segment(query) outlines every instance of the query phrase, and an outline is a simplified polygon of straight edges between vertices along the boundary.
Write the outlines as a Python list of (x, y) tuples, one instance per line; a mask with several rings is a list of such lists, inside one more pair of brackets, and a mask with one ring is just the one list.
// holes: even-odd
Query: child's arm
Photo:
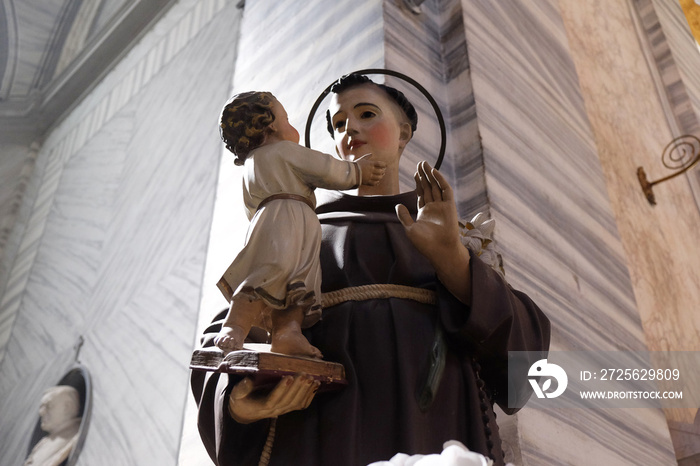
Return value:
[(290, 168), (292, 168), (298, 177), (308, 184), (318, 188), (333, 189), (349, 189), (358, 188), (360, 184), (373, 185), (377, 183), (383, 175), (383, 169), (384, 163), (367, 160), (360, 164), (360, 160), (352, 162), (340, 160), (330, 155), (301, 146), (289, 141), (284, 148), (284, 159)]
[(377, 185), (384, 175), (386, 170), (386, 163), (384, 162), (370, 160), (372, 154), (367, 154), (354, 161), (359, 166), (361, 174), (359, 184), (369, 186)]

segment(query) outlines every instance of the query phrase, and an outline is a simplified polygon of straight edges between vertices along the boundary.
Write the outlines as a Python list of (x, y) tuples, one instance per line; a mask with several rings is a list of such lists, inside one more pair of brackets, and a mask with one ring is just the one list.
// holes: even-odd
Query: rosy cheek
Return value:
[(378, 147), (388, 147), (394, 142), (392, 136), (392, 132), (387, 124), (378, 123), (374, 125), (367, 130), (367, 134), (371, 139), (374, 145)]

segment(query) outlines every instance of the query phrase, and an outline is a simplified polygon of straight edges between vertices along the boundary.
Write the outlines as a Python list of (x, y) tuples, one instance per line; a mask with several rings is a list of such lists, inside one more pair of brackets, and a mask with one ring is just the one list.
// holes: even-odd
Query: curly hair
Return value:
[[(402, 92), (392, 87), (376, 83), (371, 80), (366, 76), (361, 74), (351, 73), (341, 77), (331, 86), (330, 91), (335, 94), (339, 94), (344, 91), (352, 87), (365, 84), (371, 84), (376, 86), (383, 90), (399, 107), (403, 112), (407, 118), (411, 126), (412, 132), (415, 132), (417, 128), (417, 113), (414, 107)], [(330, 112), (326, 111), (327, 128), (332, 137), (334, 136), (334, 129)]]
[(222, 141), (226, 144), (226, 148), (236, 156), (234, 163), (242, 166), (251, 151), (262, 145), (266, 137), (270, 132), (269, 126), (275, 119), (272, 108), (276, 99), (270, 92), (251, 91), (234, 95), (225, 105), (221, 114), (219, 128)]

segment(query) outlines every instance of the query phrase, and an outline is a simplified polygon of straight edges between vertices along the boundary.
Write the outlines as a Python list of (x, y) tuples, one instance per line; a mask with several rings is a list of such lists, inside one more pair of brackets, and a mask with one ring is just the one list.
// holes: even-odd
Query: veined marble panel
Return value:
[[(2, 194), (0, 221), (0, 301), (5, 293), (5, 289), (20, 243), (24, 229), (20, 227), (26, 223), (29, 209), (23, 202), (25, 194), (35, 192), (37, 182), (32, 182), (37, 160), (38, 147), (34, 145), (30, 148), (23, 147), (3, 148), (3, 158), (0, 171), (0, 183)], [(11, 313), (0, 313), (0, 364), (3, 358), (6, 343), (10, 336), (15, 314)]]
[(90, 428), (80, 460), (81, 464), (171, 464), (176, 462), (185, 402), (188, 395), (188, 365), (193, 342), (220, 156), (220, 145), (215, 117), (229, 92), (241, 12), (233, 3), (220, 0), (184, 0), (174, 6), (106, 78), (48, 137), (37, 160), (37, 193), (25, 199), (30, 211), (2, 301), (0, 316), (12, 317), (12, 333), (5, 344), (0, 376), (0, 464), (21, 464), (26, 453), (42, 391), (56, 382), (73, 364), (73, 347), (79, 336), (86, 338), (79, 358), (92, 374), (94, 402)]
[[(630, 13), (637, 26), (641, 46), (646, 56), (651, 75), (655, 78), (657, 89), (673, 137), (690, 134), (700, 138), (700, 126), (698, 118), (700, 114), (700, 77), (697, 72), (700, 67), (700, 49), (691, 33), (685, 16), (679, 2), (666, 2), (647, 0), (629, 0)], [(694, 195), (696, 204), (700, 210), (700, 166), (687, 172), (687, 177)], [(651, 180), (670, 175), (673, 171), (668, 171), (657, 176), (648, 174)]]
[[(680, 18), (667, 18), (673, 23), (670, 27), (662, 27), (653, 0), (630, 0), (631, 14), (634, 20), (638, 21), (640, 39), (643, 48), (649, 55), (650, 66), (653, 75), (658, 76), (659, 81), (657, 85), (661, 98), (665, 100), (667, 113), (672, 132), (679, 134), (694, 133), (699, 129), (696, 115), (681, 76), (681, 72), (671, 48), (671, 44), (668, 40), (668, 33), (677, 40), (678, 34), (683, 32), (684, 25), (679, 21), (671, 21), (675, 19), (685, 20), (679, 2), (665, 2), (664, 11), (669, 16), (669, 6), (673, 9), (674, 5), (681, 13)], [(684, 61), (695, 62), (694, 57), (690, 56), (680, 59)], [(698, 55), (698, 61), (700, 61), (700, 52)]]
[[(621, 243), (570, 52), (557, 1), (490, 2), (485, 0), (462, 0), (479, 131), (482, 138), (487, 191), (493, 218), (497, 219), (496, 240), (505, 260), (506, 276), (513, 286), (527, 292), (551, 318), (553, 331), (552, 350), (577, 349), (645, 349), (644, 338)], [(571, 413), (531, 412), (527, 407), (517, 416), (524, 464), (580, 464), (585, 457), (585, 464), (673, 464), (675, 460), (663, 414), (659, 411), (648, 414), (635, 410), (611, 413), (595, 410)]]
[[(645, 200), (636, 179), (630, 176), (641, 164), (653, 180), (669, 173), (661, 164), (661, 150), (673, 137), (685, 132), (696, 132), (687, 126), (697, 124), (696, 113), (692, 107), (692, 82), (698, 78), (700, 56), (689, 31), (678, 2), (654, 2), (634, 0), (610, 8), (604, 17), (598, 14), (603, 3), (561, 3), (569, 32), (604, 169), (608, 180), (608, 187), (629, 262), (639, 309), (650, 349), (672, 351), (697, 349), (699, 321), (696, 310), (699, 300), (700, 278), (697, 257), (699, 252), (696, 239), (699, 222), (697, 187), (694, 204), (692, 186), (696, 176), (689, 176), (690, 187), (682, 176), (654, 188), (659, 205), (651, 207)], [(700, 442), (696, 410), (673, 410), (666, 413), (679, 464), (692, 463)], [(586, 40), (593, 29), (597, 36)], [(614, 41), (616, 48), (607, 48), (607, 44)]]
[[(651, 0), (659, 28), (663, 28), (663, 33), (667, 42), (666, 46), (670, 49), (675, 63), (681, 75), (683, 86), (695, 115), (696, 123), (700, 113), (700, 75), (696, 72), (700, 66), (700, 49), (690, 31), (687, 20), (678, 1), (668, 2), (657, 0)], [(662, 45), (655, 41), (652, 46)], [(645, 5), (642, 0), (639, 5)]]
[[(11, 266), (6, 277), (6, 281), (0, 301), (0, 319), (3, 323), (3, 330), (0, 351), (0, 363), (4, 362), (7, 343), (18, 313), (31, 268), (36, 255), (48, 212), (50, 208), (52, 196), (57, 186), (63, 164), (68, 156), (65, 142), (57, 148), (48, 152), (43, 172), (37, 175), (41, 177), (36, 197), (33, 201), (26, 225), (15, 225), (15, 228), (24, 226), (22, 238)], [(0, 383), (0, 391), (4, 383), (9, 383), (9, 379), (3, 379)]]
[[(427, 1), (420, 6), (422, 13), (417, 15), (407, 10), (402, 3), (388, 0), (384, 2), (386, 56), (386, 67), (403, 73), (413, 78), (426, 88), (437, 102), (443, 114), (447, 131), (447, 146), (441, 169), (453, 186), (459, 213), (466, 219), (480, 211), (488, 212), (481, 146), (478, 130), (461, 6), (460, 1)], [(389, 77), (387, 82), (403, 91), (416, 107), (419, 114), (418, 130), (404, 152), (402, 160), (402, 180), (406, 189), (414, 189), (413, 173), (419, 161), (426, 160), (434, 165), (440, 145), (438, 121), (427, 100), (415, 89), (397, 78)]]
[[(34, 145), (30, 148), (25, 146), (9, 145), (1, 145), (0, 150), (2, 157), (0, 161), (0, 276), (2, 276), (7, 267), (7, 263), (3, 258), (5, 254), (5, 247), (11, 234), (13, 226), (18, 216), (22, 198), (27, 186), (35, 164), (39, 145)], [(0, 284), (5, 282), (0, 279)]]

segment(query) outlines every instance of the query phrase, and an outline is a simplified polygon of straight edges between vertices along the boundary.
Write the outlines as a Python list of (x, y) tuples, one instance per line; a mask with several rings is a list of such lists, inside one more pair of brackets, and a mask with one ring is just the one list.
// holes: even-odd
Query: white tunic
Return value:
[(260, 147), (251, 152), (245, 163), (246, 172), (243, 182), (243, 195), (247, 216), (251, 221), (247, 234), (245, 245), (217, 285), (229, 302), (234, 294), (245, 293), (264, 300), (271, 308), (282, 309), (295, 305), (302, 305), (306, 308), (304, 326), (309, 326), (319, 320), (321, 312), (321, 273), (319, 256), (321, 236), (321, 228), (314, 210), (306, 203), (298, 200), (282, 199), (273, 200), (258, 208), (265, 199), (276, 194), (292, 194), (305, 197), (315, 207), (316, 203), (314, 188), (319, 187), (329, 189), (350, 189), (359, 185), (361, 181), (359, 166), (352, 162), (338, 160), (330, 155), (309, 149), (289, 141), (282, 141)]

